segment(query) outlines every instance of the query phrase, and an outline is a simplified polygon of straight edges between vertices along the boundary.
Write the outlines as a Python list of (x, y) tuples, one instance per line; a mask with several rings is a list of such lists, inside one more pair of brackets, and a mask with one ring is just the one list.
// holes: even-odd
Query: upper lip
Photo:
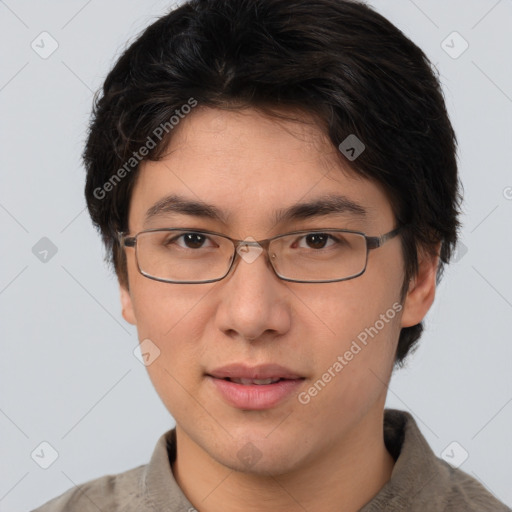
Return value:
[(230, 364), (215, 369), (207, 374), (213, 377), (222, 379), (227, 378), (258, 379), (280, 378), (283, 379), (301, 379), (303, 377), (295, 372), (283, 366), (275, 364), (267, 364), (254, 366), (250, 366), (243, 364)]

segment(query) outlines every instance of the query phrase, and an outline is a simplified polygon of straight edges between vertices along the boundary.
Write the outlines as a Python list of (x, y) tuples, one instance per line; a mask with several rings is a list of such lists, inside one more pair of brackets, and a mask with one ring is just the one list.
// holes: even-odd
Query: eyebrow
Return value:
[(342, 195), (328, 195), (311, 201), (294, 205), (286, 209), (277, 210), (274, 219), (275, 223), (282, 223), (294, 220), (301, 220), (325, 215), (336, 214), (351, 214), (360, 218), (367, 218), (367, 210), (361, 205)]
[[(343, 195), (328, 195), (306, 202), (293, 205), (285, 209), (280, 209), (275, 212), (273, 220), (276, 224), (288, 222), (295, 220), (301, 220), (333, 214), (351, 214), (359, 218), (367, 218), (367, 209)], [(159, 200), (146, 211), (144, 225), (156, 217), (171, 213), (193, 216), (217, 221), (227, 224), (228, 214), (215, 206), (199, 200), (191, 200), (175, 194), (171, 194)]]
[(181, 196), (172, 194), (161, 199), (147, 210), (144, 221), (145, 224), (155, 217), (170, 213), (174, 213), (181, 214), (215, 220), (219, 221), (226, 224), (227, 216), (219, 209), (215, 206), (199, 200), (190, 200)]

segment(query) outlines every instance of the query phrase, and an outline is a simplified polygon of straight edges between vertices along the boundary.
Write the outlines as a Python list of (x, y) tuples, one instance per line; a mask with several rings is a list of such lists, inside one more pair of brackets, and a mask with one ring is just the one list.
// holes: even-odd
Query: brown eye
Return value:
[[(202, 233), (190, 232), (174, 236), (168, 238), (163, 241), (163, 245), (168, 248), (171, 249), (173, 245), (177, 246), (183, 249), (198, 249), (210, 247), (214, 245), (207, 235)], [(210, 245), (206, 245), (208, 241), (210, 241)]]
[(183, 237), (184, 242), (188, 249), (189, 248), (194, 248), (192, 249), (200, 248), (203, 244), (205, 242), (206, 238), (204, 235), (196, 233), (189, 233), (181, 236), (182, 239)]
[(306, 240), (309, 247), (316, 249), (320, 249), (324, 248), (329, 239), (329, 235), (317, 233), (316, 233), (305, 236)]
[(333, 238), (330, 234), (324, 233), (310, 233), (303, 236), (299, 239), (298, 244), (297, 244), (299, 248), (312, 249), (318, 250), (323, 249), (332, 245), (333, 244), (328, 242), (331, 238), (331, 242), (334, 242)]

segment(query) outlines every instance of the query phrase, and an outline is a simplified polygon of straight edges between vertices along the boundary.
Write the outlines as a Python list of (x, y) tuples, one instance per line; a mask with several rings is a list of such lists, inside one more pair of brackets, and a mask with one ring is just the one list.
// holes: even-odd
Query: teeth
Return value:
[(280, 380), (280, 378), (255, 379), (237, 378), (231, 378), (230, 381), (231, 381), (238, 384), (247, 385), (266, 385), (274, 383)]

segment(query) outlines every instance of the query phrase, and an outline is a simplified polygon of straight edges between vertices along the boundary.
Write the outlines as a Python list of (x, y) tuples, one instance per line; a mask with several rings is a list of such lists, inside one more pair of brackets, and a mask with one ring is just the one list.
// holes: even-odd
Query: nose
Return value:
[(291, 315), (287, 283), (278, 278), (270, 263), (267, 251), (255, 241), (247, 239), (238, 246), (232, 269), (219, 288), (220, 298), (216, 316), (217, 327), (227, 335), (253, 341), (259, 338), (276, 336), (284, 334), (291, 327)]

